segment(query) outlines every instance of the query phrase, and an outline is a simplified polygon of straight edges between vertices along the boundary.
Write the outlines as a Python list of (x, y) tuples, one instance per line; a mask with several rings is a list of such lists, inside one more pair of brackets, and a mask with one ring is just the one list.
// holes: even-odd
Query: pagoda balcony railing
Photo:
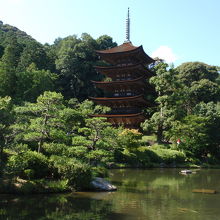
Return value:
[(129, 62), (126, 60), (122, 61), (119, 62), (121, 63), (117, 63), (116, 66), (124, 67), (131, 66), (137, 63), (138, 62), (133, 62), (129, 61)]
[(119, 79), (119, 77), (114, 80), (116, 81), (123, 81), (136, 79), (132, 77), (120, 77)]
[(138, 108), (134, 108), (130, 109), (126, 108), (120, 108), (116, 109), (112, 109), (108, 114), (134, 114), (139, 113), (142, 111)]
[(108, 95), (107, 98), (113, 98), (124, 97), (128, 97), (142, 95), (140, 93), (134, 92), (124, 92), (122, 93), (115, 93), (112, 95)]

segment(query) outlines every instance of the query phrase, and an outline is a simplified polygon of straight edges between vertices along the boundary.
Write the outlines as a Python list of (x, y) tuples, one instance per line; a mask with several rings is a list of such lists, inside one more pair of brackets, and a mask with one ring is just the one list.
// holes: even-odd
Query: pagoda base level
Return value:
[(140, 124), (146, 119), (142, 113), (138, 113), (136, 114), (132, 114), (114, 115), (109, 115), (105, 114), (99, 115), (92, 115), (92, 117), (103, 117), (107, 118), (107, 121), (113, 125), (115, 127), (123, 126), (123, 127), (131, 129), (140, 129)]

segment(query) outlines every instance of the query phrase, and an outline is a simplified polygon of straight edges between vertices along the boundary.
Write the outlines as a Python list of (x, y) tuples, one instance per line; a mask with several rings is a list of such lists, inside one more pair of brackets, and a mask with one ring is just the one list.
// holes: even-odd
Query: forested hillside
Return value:
[(74, 35), (62, 39), (60, 38), (56, 39), (53, 45), (43, 45), (38, 42), (25, 33), (14, 27), (0, 23), (0, 95), (3, 96), (9, 95), (13, 100), (13, 102), (20, 104), (24, 101), (36, 101), (36, 98), (46, 90), (61, 92), (65, 98), (76, 98), (82, 101), (88, 97), (88, 94), (93, 95), (100, 91), (95, 90), (95, 89), (89, 80), (98, 80), (101, 76), (95, 72), (94, 67), (97, 64), (98, 60), (95, 50), (105, 49), (111, 47), (116, 46), (116, 43), (112, 41), (112, 38), (106, 35), (102, 36), (97, 39), (93, 39), (90, 35), (85, 33), (78, 37)]

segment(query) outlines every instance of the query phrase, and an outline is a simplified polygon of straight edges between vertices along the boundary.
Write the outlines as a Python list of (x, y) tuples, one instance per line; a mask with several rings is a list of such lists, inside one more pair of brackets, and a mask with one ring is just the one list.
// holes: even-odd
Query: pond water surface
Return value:
[[(197, 170), (195, 174), (184, 175), (180, 174), (180, 169), (148, 169), (144, 170), (134, 169), (125, 169), (123, 170), (111, 170), (110, 175), (110, 181), (118, 187), (118, 191), (106, 193), (96, 192), (81, 192), (68, 194), (20, 196), (8, 195), (1, 195), (0, 204), (0, 219), (8, 220), (15, 219), (25, 219), (32, 220), (36, 219), (89, 220), (220, 220), (220, 170), (216, 169), (210, 170), (211, 169)], [(213, 194), (193, 193), (192, 189), (213, 189), (218, 191), (219, 193)]]

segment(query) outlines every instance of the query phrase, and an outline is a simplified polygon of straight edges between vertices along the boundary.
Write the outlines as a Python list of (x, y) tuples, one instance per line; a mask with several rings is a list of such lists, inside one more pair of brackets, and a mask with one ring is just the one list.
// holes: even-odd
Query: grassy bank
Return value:
[(157, 168), (161, 167), (174, 168), (214, 168), (220, 168), (220, 161), (214, 160), (208, 157), (200, 159), (191, 157), (182, 151), (180, 151), (175, 143), (158, 143), (155, 135), (151, 135), (149, 136), (143, 136), (140, 142), (140, 146), (134, 149), (130, 148), (130, 149), (127, 148), (123, 151), (120, 159), (121, 163), (116, 163), (115, 166), (117, 168)]
[(59, 180), (55, 181), (42, 179), (34, 180), (26, 180), (19, 178), (14, 178), (10, 179), (0, 179), (0, 193), (5, 194), (3, 193), (12, 194), (32, 194), (51, 193), (62, 193), (72, 191), (73, 189), (68, 186), (68, 181), (66, 180)]

